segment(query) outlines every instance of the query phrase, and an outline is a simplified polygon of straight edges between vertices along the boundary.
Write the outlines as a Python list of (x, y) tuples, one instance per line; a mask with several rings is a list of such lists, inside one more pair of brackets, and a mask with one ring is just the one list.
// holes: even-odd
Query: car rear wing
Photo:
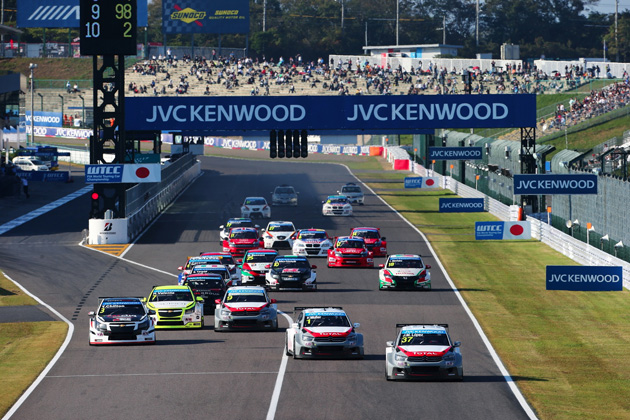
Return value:
[(407, 326), (421, 326), (419, 325), (426, 326), (437, 326), (442, 327), (446, 329), (448, 329), (448, 324), (427, 323), (426, 323), (397, 323), (395, 328), (401, 328)]

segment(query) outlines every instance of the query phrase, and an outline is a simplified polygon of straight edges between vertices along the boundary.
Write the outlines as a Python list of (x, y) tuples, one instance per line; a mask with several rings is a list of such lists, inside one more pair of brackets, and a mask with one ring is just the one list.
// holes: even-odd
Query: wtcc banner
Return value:
[(531, 226), (529, 221), (518, 221), (514, 222), (475, 222), (475, 240), (506, 240), (527, 239), (531, 239)]
[(597, 175), (593, 174), (514, 174), (514, 195), (544, 195), (557, 194), (572, 195), (597, 194)]
[(164, 33), (203, 33), (226, 34), (249, 34), (249, 0), (162, 0), (162, 25)]
[(429, 147), (428, 160), (481, 160), (483, 156), (481, 147)]
[(622, 267), (618, 266), (546, 266), (546, 290), (598, 291), (623, 291), (623, 272)]
[(99, 164), (97, 165), (85, 165), (85, 183), (152, 183), (161, 181), (161, 164)]
[(29, 181), (58, 182), (69, 182), (69, 171), (26, 171), (18, 170), (15, 174), (21, 178), (25, 178)]
[(404, 182), (404, 188), (419, 188), (424, 189), (435, 188), (439, 188), (439, 182), (437, 177), (405, 177)]
[(484, 212), (484, 198), (439, 198), (439, 212)]

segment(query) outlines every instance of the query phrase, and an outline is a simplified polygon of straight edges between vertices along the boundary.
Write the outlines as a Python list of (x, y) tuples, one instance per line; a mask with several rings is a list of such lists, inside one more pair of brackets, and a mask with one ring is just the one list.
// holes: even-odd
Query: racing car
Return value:
[(278, 327), (276, 300), (269, 298), (264, 288), (259, 286), (241, 286), (229, 288), (226, 292), (224, 298), (215, 300), (216, 305), (215, 312), (214, 331), (219, 332), (233, 330), (258, 330), (277, 331)]
[(351, 324), (346, 312), (340, 307), (295, 307), (293, 312), (301, 311), (297, 319), (286, 331), (285, 346), (285, 352), (288, 356), (292, 355), (295, 359), (302, 358), (330, 357), (335, 358), (349, 358), (362, 359), (364, 355), (363, 335), (354, 331), (361, 325), (359, 323)]
[(323, 216), (352, 216), (353, 212), (353, 209), (347, 197), (342, 195), (330, 195), (323, 203), (322, 212)]
[(272, 205), (285, 205), (298, 206), (298, 194), (292, 186), (284, 184), (285, 185), (276, 186), (272, 193)]
[(225, 283), (227, 287), (235, 286), (240, 284), (240, 277), (236, 280), (232, 277), (230, 273), (228, 268), (222, 264), (216, 263), (214, 264), (206, 264), (198, 265), (193, 267), (190, 275), (195, 274), (215, 274), (219, 275), (223, 278)]
[(220, 274), (191, 274), (186, 277), (184, 284), (190, 287), (195, 296), (199, 296), (203, 298), (204, 314), (212, 314), (213, 310), (215, 306), (214, 301), (217, 299), (222, 299), (227, 289), (224, 279)]
[(186, 276), (190, 274), (194, 266), (208, 264), (214, 264), (219, 263), (217, 258), (212, 257), (208, 256), (190, 256), (184, 265), (177, 268), (180, 270), (180, 274), (178, 276), (178, 284), (183, 285), (186, 277)]
[(362, 205), (364, 204), (364, 194), (361, 189), (357, 184), (353, 183), (347, 183), (341, 187), (341, 189), (336, 193), (346, 196), (351, 203), (356, 203)]
[(282, 248), (292, 248), (292, 241), (291, 237), (296, 230), (293, 223), (289, 221), (271, 221), (263, 231), (262, 237), (264, 242), (264, 248), (273, 248), (277, 249)]
[(328, 250), (332, 245), (332, 242), (326, 231), (322, 229), (302, 229), (295, 232), (292, 236), (293, 245), (292, 246), (292, 254), (311, 257), (326, 257)]
[(334, 238), (333, 247), (328, 250), (328, 267), (374, 267), (374, 261), (372, 252), (367, 249), (365, 242), (361, 237), (342, 236)]
[(219, 233), (220, 239), (219, 243), (222, 245), (223, 241), (229, 238), (229, 232), (231, 228), (240, 227), (252, 227), (259, 228), (260, 226), (255, 224), (250, 218), (229, 218), (226, 224), (219, 227), (220, 231)]
[(393, 380), (404, 379), (402, 380), (437, 378), (462, 381), (464, 376), (462, 356), (460, 351), (461, 341), (452, 342), (448, 333), (448, 324), (433, 324), (419, 323), (417, 324), (396, 324), (396, 329), (400, 328), (396, 340), (387, 342), (386, 346), (386, 380)]
[(203, 328), (204, 324), (203, 307), (203, 298), (200, 296), (195, 297), (190, 287), (181, 285), (171, 285), (167, 286), (154, 286), (146, 302), (147, 308), (152, 311), (151, 316), (157, 329), (190, 328)]
[(364, 239), (368, 250), (373, 252), (374, 257), (383, 257), (387, 255), (387, 243), (385, 237), (381, 237), (379, 228), (367, 227), (356, 227), (351, 230), (350, 237), (360, 237)]
[(241, 218), (271, 218), (271, 208), (264, 197), (246, 197), (241, 208)]
[(143, 302), (143, 298), (135, 297), (99, 297), (99, 305), (97, 311), (89, 312), (89, 345), (124, 344), (134, 343), (143, 344), (155, 344), (156, 340), (154, 324), (150, 316), (152, 311), (148, 310)]
[(415, 254), (396, 254), (388, 256), (385, 264), (379, 264), (379, 290), (390, 289), (422, 289), (431, 290), (431, 286), (430, 265), (425, 265), (421, 257)]
[(217, 252), (211, 251), (209, 252), (204, 252), (200, 253), (200, 257), (207, 257), (211, 259), (212, 263), (218, 263), (226, 266), (231, 276), (234, 285), (240, 284), (241, 274), (240, 269), (237, 265), (237, 263), (229, 252)]
[(287, 256), (277, 256), (272, 263), (270, 269), (265, 276), (267, 287), (272, 290), (310, 290), (315, 291), (317, 290), (315, 266), (310, 264), (306, 257), (289, 255)]
[(265, 286), (265, 275), (269, 270), (274, 259), (279, 255), (277, 250), (269, 249), (255, 249), (246, 251), (242, 261), (241, 270), (241, 281), (243, 285), (248, 285), (248, 284)]
[(223, 251), (228, 252), (234, 257), (238, 258), (243, 256), (246, 250), (258, 248), (263, 246), (263, 242), (259, 237), (258, 229), (254, 228), (231, 228), (228, 239), (223, 241)]

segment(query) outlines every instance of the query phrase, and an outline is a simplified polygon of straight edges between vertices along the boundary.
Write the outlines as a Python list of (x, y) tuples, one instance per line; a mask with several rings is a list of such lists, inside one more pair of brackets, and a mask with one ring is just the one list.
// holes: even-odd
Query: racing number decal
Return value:
[(226, 300), (228, 300), (228, 301), (232, 300), (233, 296), (231, 294), (229, 295), (228, 296)]
[(279, 266), (279, 262), (275, 262), (274, 265), (274, 267), (278, 267)]
[(404, 344), (412, 341), (413, 339), (414, 338), (410, 336), (406, 336), (401, 338), (401, 344)]
[(254, 257), (250, 255), (248, 255), (247, 260), (248, 261), (250, 261), (254, 259)]
[(105, 312), (105, 307), (103, 306), (101, 306), (101, 308), (99, 312), (101, 314)]
[(389, 262), (388, 265), (388, 267), (393, 267), (394, 265), (394, 263), (393, 262)]

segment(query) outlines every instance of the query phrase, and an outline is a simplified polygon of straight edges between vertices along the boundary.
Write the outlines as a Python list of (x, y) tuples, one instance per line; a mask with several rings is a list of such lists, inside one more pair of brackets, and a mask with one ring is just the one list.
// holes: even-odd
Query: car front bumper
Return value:
[(354, 267), (369, 268), (374, 267), (374, 261), (372, 258), (362, 257), (358, 258), (348, 257), (328, 257), (328, 267)]

